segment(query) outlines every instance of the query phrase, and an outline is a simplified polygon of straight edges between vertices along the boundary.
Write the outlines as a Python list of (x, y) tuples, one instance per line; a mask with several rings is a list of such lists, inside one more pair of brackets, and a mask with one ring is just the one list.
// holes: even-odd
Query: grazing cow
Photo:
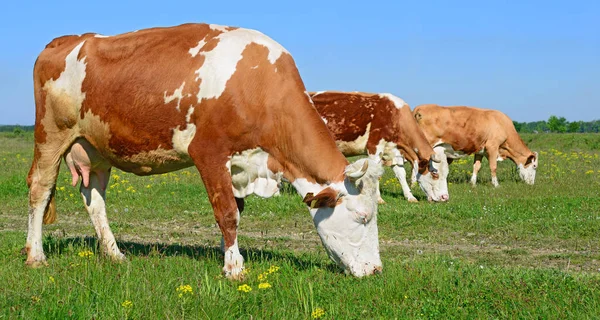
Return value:
[(491, 172), (492, 183), (496, 188), (499, 184), (496, 174), (497, 162), (509, 158), (518, 166), (520, 176), (527, 184), (534, 185), (536, 171), (538, 164), (538, 152), (532, 152), (524, 143), (515, 129), (512, 120), (500, 111), (461, 106), (451, 107), (444, 107), (431, 104), (417, 106), (412, 113), (431, 145), (436, 149), (442, 149), (447, 154), (449, 164), (454, 159), (474, 154), (473, 174), (471, 180), (472, 185), (476, 184), (477, 174), (481, 166), (481, 161), (484, 156), (488, 158)]
[(376, 161), (383, 160), (385, 165), (391, 166), (402, 187), (405, 197), (411, 202), (418, 201), (413, 195), (406, 181), (406, 174), (402, 153), (413, 153), (419, 165), (417, 169), (416, 178), (429, 201), (447, 201), (449, 198), (446, 179), (448, 168), (444, 154), (436, 155), (413, 118), (410, 108), (402, 99), (390, 94), (374, 94), (354, 92), (343, 92), (327, 91), (310, 94), (316, 108), (336, 140), (337, 145), (344, 155), (350, 156), (367, 154)]
[(377, 183), (382, 171), (381, 165), (369, 160), (360, 160), (350, 165), (336, 147), (335, 142), (313, 106), (291, 56), (282, 46), (260, 32), (241, 28), (202, 24), (187, 24), (167, 28), (155, 28), (109, 37), (92, 34), (60, 37), (49, 43), (39, 56), (34, 67), (36, 114), (34, 159), (27, 179), (29, 187), (29, 224), (26, 248), (28, 265), (37, 266), (47, 264), (42, 245), (42, 222), (51, 223), (56, 218), (54, 200), (59, 166), (63, 155), (73, 176), (73, 185), (81, 178), (80, 191), (98, 236), (101, 250), (117, 261), (124, 259), (107, 221), (105, 205), (105, 193), (112, 166), (139, 175), (159, 174), (193, 166), (197, 168), (203, 181), (224, 241), (224, 274), (231, 279), (242, 278), (243, 258), (238, 249), (237, 230), (245, 196), (253, 193), (265, 197), (278, 193), (280, 177), (291, 182), (307, 204), (319, 235), (330, 257), (348, 272), (358, 277), (379, 272), (382, 266), (379, 254), (377, 223)]

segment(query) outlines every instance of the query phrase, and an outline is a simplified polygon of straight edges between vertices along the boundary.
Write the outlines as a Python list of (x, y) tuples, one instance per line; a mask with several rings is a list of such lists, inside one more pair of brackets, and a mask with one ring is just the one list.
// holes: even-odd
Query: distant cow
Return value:
[(498, 181), (496, 174), (497, 162), (509, 158), (517, 165), (520, 177), (528, 184), (534, 184), (538, 162), (538, 152), (532, 152), (524, 143), (515, 129), (512, 120), (500, 111), (461, 106), (445, 107), (430, 104), (417, 106), (413, 112), (415, 118), (431, 145), (436, 148), (443, 148), (448, 158), (449, 164), (454, 159), (474, 154), (474, 163), (471, 184), (476, 185), (477, 174), (481, 166), (481, 161), (484, 156), (488, 158), (491, 172), (492, 184), (497, 187)]
[(381, 166), (369, 160), (361, 160), (349, 165), (313, 106), (291, 56), (281, 45), (259, 32), (253, 30), (204, 24), (188, 24), (169, 28), (155, 28), (109, 37), (92, 34), (60, 37), (49, 43), (39, 56), (34, 67), (36, 114), (34, 159), (27, 179), (30, 190), (29, 226), (26, 247), (28, 265), (36, 266), (46, 264), (42, 244), (42, 222), (51, 223), (56, 218), (54, 197), (60, 162), (63, 156), (72, 172), (74, 185), (82, 178), (80, 191), (100, 241), (101, 250), (117, 261), (124, 258), (116, 243), (106, 216), (105, 193), (112, 166), (139, 175), (159, 174), (193, 166), (199, 170), (224, 239), (224, 272), (229, 279), (242, 278), (243, 258), (238, 249), (237, 230), (245, 196), (253, 193), (266, 197), (276, 194), (282, 176), (291, 182), (308, 206), (319, 235), (331, 258), (352, 275), (361, 276), (379, 272), (382, 267), (378, 248), (377, 213), (377, 183), (382, 171)]
[(412, 202), (417, 202), (406, 181), (406, 174), (402, 154), (411, 153), (419, 164), (415, 171), (417, 180), (430, 201), (447, 201), (449, 197), (446, 180), (448, 167), (443, 153), (436, 155), (423, 134), (412, 115), (410, 108), (402, 99), (390, 94), (374, 94), (355, 92), (346, 92), (325, 91), (310, 94), (315, 106), (335, 138), (338, 147), (344, 155), (350, 156), (367, 154), (376, 161), (383, 160), (385, 165), (391, 166), (402, 187), (405, 197)]

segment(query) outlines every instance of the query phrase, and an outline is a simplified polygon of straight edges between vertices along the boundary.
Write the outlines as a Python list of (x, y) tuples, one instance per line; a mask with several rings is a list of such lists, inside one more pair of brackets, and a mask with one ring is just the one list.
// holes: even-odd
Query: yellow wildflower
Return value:
[(277, 266), (271, 266), (268, 271), (269, 273), (273, 273), (277, 272), (280, 268)]
[(594, 170), (589, 170), (584, 173), (586, 174), (593, 174), (594, 172)]
[(49, 282), (51, 283), (55, 283), (55, 278), (53, 276), (49, 276)]
[(187, 294), (192, 295), (193, 295), (193, 290), (191, 286), (189, 285), (180, 285), (176, 290), (176, 292), (180, 293), (178, 295), (180, 298)]
[(258, 275), (258, 279), (259, 281), (263, 281), (267, 279), (268, 275), (268, 273), (264, 272), (266, 273), (262, 273)]
[(83, 251), (80, 251), (78, 254), (80, 257), (85, 258), (93, 256), (95, 254), (91, 251), (87, 250)]
[(132, 301), (128, 300), (125, 300), (121, 305), (123, 306), (121, 307), (127, 308), (131, 308), (133, 305)]
[(312, 318), (317, 319), (322, 317), (325, 313), (325, 312), (322, 308), (318, 307), (312, 312)]
[(269, 283), (265, 282), (261, 283), (258, 286), (259, 289), (266, 289), (271, 288), (271, 285)]
[(237, 290), (240, 291), (247, 293), (251, 291), (252, 291), (252, 289), (249, 285), (245, 284), (241, 285), (240, 285)]

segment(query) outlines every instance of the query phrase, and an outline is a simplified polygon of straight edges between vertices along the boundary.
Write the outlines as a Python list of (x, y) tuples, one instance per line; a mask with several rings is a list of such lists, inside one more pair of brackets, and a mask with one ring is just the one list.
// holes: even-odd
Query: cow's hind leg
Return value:
[(59, 144), (54, 148), (36, 143), (32, 165), (27, 178), (27, 183), (29, 187), (29, 208), (28, 231), (25, 249), (27, 255), (26, 264), (33, 267), (41, 266), (46, 264), (46, 258), (43, 250), (42, 241), (42, 226), (44, 219), (44, 215), (48, 214), (50, 210), (55, 210), (51, 204), (54, 193), (61, 160), (61, 152)]
[(124, 255), (119, 249), (116, 243), (115, 237), (110, 228), (106, 213), (105, 196), (110, 174), (110, 169), (95, 170), (89, 173), (89, 181), (86, 187), (83, 180), (80, 184), (80, 192), (85, 205), (95, 229), (98, 239), (101, 252), (107, 255), (114, 261), (121, 261), (125, 259)]
[(477, 175), (481, 167), (481, 161), (483, 157), (483, 155), (481, 154), (475, 154), (474, 157), (473, 171), (471, 179), (471, 181), (470, 181), (473, 186), (475, 186), (477, 181)]
[(239, 222), (240, 214), (238, 207), (241, 203), (236, 202), (232, 189), (231, 175), (226, 166), (228, 158), (225, 153), (217, 154), (207, 152), (202, 144), (199, 148), (190, 146), (189, 151), (192, 158), (202, 178), (208, 194), (209, 200), (211, 203), (217, 223), (222, 233), (224, 245), (224, 264), (223, 271), (226, 277), (233, 280), (243, 280), (244, 259), (239, 250), (237, 238), (237, 230)]

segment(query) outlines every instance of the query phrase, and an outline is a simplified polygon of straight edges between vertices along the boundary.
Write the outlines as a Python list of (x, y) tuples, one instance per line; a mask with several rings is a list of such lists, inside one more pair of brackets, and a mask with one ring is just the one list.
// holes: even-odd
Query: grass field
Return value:
[(381, 275), (358, 279), (340, 273), (326, 255), (307, 211), (299, 196), (286, 189), (282, 196), (269, 199), (249, 197), (241, 220), (239, 238), (248, 271), (245, 283), (227, 281), (221, 274), (223, 258), (219, 249), (220, 235), (198, 174), (194, 168), (152, 177), (139, 177), (113, 169), (107, 203), (112, 228), (129, 260), (115, 265), (97, 253), (95, 242), (95, 233), (76, 188), (70, 186), (70, 177), (64, 165), (59, 177), (57, 193), (58, 222), (44, 227), (44, 245), (50, 266), (39, 269), (26, 269), (20, 250), (25, 245), (27, 222), (27, 189), (25, 178), (31, 162), (33, 140), (30, 134), (16, 137), (5, 133), (0, 140), (0, 318), (89, 319), (141, 318), (196, 319), (307, 319), (406, 318), (415, 319), (476, 318), (597, 319), (600, 315), (600, 134), (524, 135), (524, 139), (533, 150), (540, 152), (540, 161), (535, 186), (529, 186), (519, 181), (514, 164), (509, 161), (500, 163), (498, 173), (500, 188), (492, 188), (486, 159), (480, 172), (478, 187), (468, 185), (473, 158), (453, 162), (449, 179), (450, 201), (444, 204), (427, 203), (422, 192), (412, 188), (420, 203), (412, 204), (405, 201), (400, 187), (389, 168), (382, 179), (382, 194), (387, 203), (379, 207), (380, 242), (384, 271)]

